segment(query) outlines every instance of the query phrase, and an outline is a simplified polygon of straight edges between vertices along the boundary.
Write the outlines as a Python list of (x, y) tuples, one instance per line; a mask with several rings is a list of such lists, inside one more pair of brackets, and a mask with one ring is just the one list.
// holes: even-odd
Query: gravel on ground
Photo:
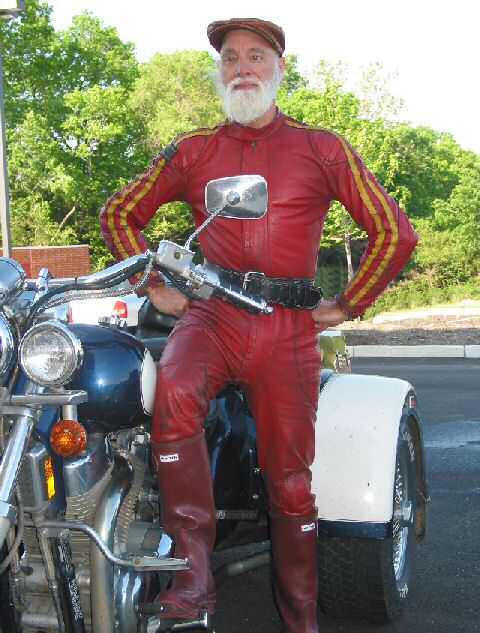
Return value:
[(339, 327), (344, 333), (347, 345), (351, 346), (356, 345), (480, 345), (480, 315), (430, 315), (422, 318), (396, 320), (379, 323), (360, 319), (345, 322)]

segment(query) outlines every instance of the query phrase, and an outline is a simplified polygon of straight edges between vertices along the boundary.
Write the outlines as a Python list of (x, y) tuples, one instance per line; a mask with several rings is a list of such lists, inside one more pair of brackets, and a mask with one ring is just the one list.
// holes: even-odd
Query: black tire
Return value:
[[(20, 614), (14, 606), (12, 596), (10, 581), (10, 567), (4, 573), (0, 575), (0, 633), (21, 633), (20, 620)], [(6, 546), (0, 548), (0, 562), (3, 561), (6, 555)]]
[(319, 586), (318, 600), (321, 610), (332, 616), (353, 619), (364, 619), (374, 622), (387, 622), (396, 619), (404, 608), (408, 593), (416, 538), (415, 533), (416, 501), (416, 458), (414, 441), (410, 424), (407, 420), (401, 424), (397, 447), (396, 467), (393, 506), (394, 511), (393, 537), (383, 540), (335, 537), (320, 537), (318, 545)]

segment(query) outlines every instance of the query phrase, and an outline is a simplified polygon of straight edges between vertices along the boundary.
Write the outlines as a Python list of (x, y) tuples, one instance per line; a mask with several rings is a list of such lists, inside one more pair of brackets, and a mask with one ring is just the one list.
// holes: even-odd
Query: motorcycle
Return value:
[[(188, 560), (174, 558), (174, 543), (161, 527), (160, 499), (150, 459), (149, 441), (157, 359), (173, 324), (166, 316), (145, 314), (135, 337), (113, 323), (98, 325), (67, 324), (54, 317), (60, 305), (80, 296), (105, 296), (128, 277), (143, 273), (135, 291), (147, 282), (152, 270), (158, 270), (188, 297), (203, 300), (216, 296), (256, 313), (272, 314), (274, 307), (223, 279), (215, 265), (193, 263), (192, 240), (219, 216), (254, 221), (267, 213), (267, 185), (259, 175), (212, 180), (206, 187), (207, 220), (190, 237), (184, 246), (162, 239), (156, 252), (147, 251), (92, 275), (71, 279), (52, 279), (44, 268), (36, 281), (28, 281), (18, 262), (0, 257), (0, 552), (1, 630), (5, 633), (67, 632), (120, 633), (212, 629), (207, 612), (188, 622), (167, 623), (141, 608), (169, 583), (174, 572), (188, 568)], [(427, 496), (421, 426), (414, 389), (402, 380), (323, 371), (312, 485), (318, 504), (319, 606), (328, 613), (380, 620), (398, 617), (407, 599), (414, 543), (422, 541), (425, 533)], [(255, 425), (241, 390), (233, 384), (212, 401), (204, 426), (210, 457), (217, 518), (217, 549), (267, 540), (267, 497), (257, 459)], [(216, 570), (217, 582), (269, 563), (268, 550)]]

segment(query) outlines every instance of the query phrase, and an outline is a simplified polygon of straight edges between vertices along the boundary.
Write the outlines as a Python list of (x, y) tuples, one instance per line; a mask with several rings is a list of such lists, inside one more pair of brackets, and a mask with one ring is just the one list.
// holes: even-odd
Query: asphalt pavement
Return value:
[[(428, 483), (431, 499), (426, 544), (417, 550), (408, 606), (404, 614), (397, 622), (386, 625), (336, 620), (319, 612), (319, 629), (321, 633), (401, 633), (475, 633), (480, 631), (480, 457), (480, 359), (394, 358), (353, 358), (354, 373), (378, 374), (406, 379), (416, 388), (423, 421)], [(279, 633), (280, 623), (272, 602), (268, 567), (229, 580), (219, 587), (215, 633)]]

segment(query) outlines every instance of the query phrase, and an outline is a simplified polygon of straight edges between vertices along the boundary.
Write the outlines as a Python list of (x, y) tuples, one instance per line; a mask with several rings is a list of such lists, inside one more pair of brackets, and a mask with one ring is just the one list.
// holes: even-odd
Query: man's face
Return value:
[(228, 33), (224, 40), (220, 54), (220, 72), (218, 89), (224, 102), (225, 109), (229, 118), (242, 124), (246, 124), (261, 118), (273, 103), (282, 77), (285, 65), (285, 58), (280, 58), (264, 39), (256, 34), (246, 30), (236, 30)]

